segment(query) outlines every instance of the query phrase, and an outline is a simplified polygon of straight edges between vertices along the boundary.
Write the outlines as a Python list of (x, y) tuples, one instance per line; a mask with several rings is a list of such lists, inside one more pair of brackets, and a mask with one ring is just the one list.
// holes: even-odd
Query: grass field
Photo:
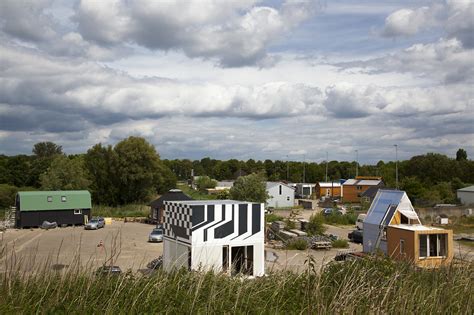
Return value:
[(138, 314), (162, 313), (177, 314), (256, 314), (302, 314), (370, 313), (461, 314), (472, 314), (474, 305), (472, 265), (463, 267), (450, 267), (437, 270), (419, 270), (407, 265), (395, 263), (385, 259), (376, 259), (331, 264), (320, 270), (315, 270), (310, 259), (307, 264), (307, 271), (301, 274), (282, 271), (258, 279), (246, 280), (217, 274), (182, 271), (168, 274), (160, 271), (149, 277), (130, 273), (119, 276), (93, 276), (76, 266), (63, 273), (56, 273), (50, 270), (29, 275), (10, 270), (0, 278), (0, 314), (32, 313), (61, 313), (82, 314), (86, 313), (123, 314), (133, 313)]

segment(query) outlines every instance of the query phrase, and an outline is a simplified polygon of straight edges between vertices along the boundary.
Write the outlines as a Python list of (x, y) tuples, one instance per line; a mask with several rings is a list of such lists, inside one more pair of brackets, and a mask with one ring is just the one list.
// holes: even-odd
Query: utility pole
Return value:
[(303, 166), (303, 183), (305, 183), (305, 155), (304, 153)]
[(398, 178), (398, 145), (396, 144), (393, 146), (395, 147), (396, 159), (396, 187), (397, 191), (399, 189)]
[(356, 156), (356, 178), (358, 175), (358, 150), (355, 150)]
[(328, 182), (328, 153), (326, 150), (326, 168), (325, 177), (325, 181)]
[(287, 154), (286, 158), (287, 156), (287, 182), (289, 182), (289, 157)]

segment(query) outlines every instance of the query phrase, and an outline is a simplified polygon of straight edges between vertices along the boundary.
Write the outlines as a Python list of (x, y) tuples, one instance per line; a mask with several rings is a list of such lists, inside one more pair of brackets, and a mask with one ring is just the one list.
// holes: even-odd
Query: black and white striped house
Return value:
[(255, 276), (264, 275), (264, 204), (227, 200), (211, 200), (207, 201), (191, 200), (188, 201), (166, 201), (164, 217), (164, 243), (163, 260), (165, 270), (183, 267), (195, 270), (202, 269), (235, 274), (242, 273)]

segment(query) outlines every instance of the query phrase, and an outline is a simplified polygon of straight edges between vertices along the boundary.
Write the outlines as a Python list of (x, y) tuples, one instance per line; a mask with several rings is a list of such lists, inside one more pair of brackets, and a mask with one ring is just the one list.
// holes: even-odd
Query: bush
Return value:
[(322, 215), (320, 214), (313, 214), (310, 218), (308, 223), (307, 226), (306, 232), (310, 235), (323, 235), (326, 230), (326, 229), (323, 224), (324, 223), (324, 219)]
[(349, 244), (347, 240), (343, 239), (340, 239), (332, 241), (332, 247), (335, 248), (348, 248), (349, 246)]
[(296, 238), (289, 240), (286, 244), (286, 248), (292, 250), (306, 250), (308, 247), (308, 242), (303, 239)]
[(198, 189), (202, 191), (207, 189), (211, 189), (216, 187), (217, 183), (218, 182), (214, 180), (207, 176), (200, 176), (196, 181), (195, 183)]
[(265, 217), (266, 222), (269, 223), (277, 221), (280, 221), (284, 219), (284, 217), (277, 215), (273, 213), (269, 213), (271, 214), (266, 214)]
[(10, 207), (10, 206), (14, 206), (15, 202), (15, 197), (18, 190), (18, 188), (14, 186), (6, 184), (0, 184), (0, 209), (6, 209)]
[(327, 216), (324, 216), (324, 222), (329, 224), (346, 225), (355, 225), (355, 223), (357, 219), (357, 214), (353, 213), (348, 213), (343, 215), (339, 213), (334, 213), (334, 212)]

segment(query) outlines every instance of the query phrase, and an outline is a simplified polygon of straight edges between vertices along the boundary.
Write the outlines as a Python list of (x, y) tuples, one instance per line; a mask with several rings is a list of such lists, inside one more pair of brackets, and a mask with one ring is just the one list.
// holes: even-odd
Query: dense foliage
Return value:
[(364, 260), (342, 263), (332, 263), (320, 270), (309, 256), (305, 271), (300, 274), (288, 271), (271, 272), (268, 276), (250, 280), (216, 274), (181, 271), (169, 274), (158, 272), (149, 277), (129, 273), (115, 277), (95, 277), (90, 270), (84, 271), (73, 267), (64, 273), (48, 270), (32, 275), (9, 271), (0, 277), (0, 314), (16, 313), (77, 314), (99, 313), (108, 314), (152, 314), (156, 313), (179, 314), (313, 314), (358, 313), (397, 314), (401, 313), (420, 314), (472, 314), (474, 305), (472, 265), (444, 268), (437, 270), (418, 270), (409, 265), (392, 262), (386, 259)]
[(18, 189), (27, 190), (23, 187), (30, 187), (30, 189), (55, 190), (87, 189), (91, 191), (94, 203), (106, 205), (119, 205), (148, 202), (157, 193), (162, 193), (176, 186), (176, 177), (172, 172), (160, 159), (154, 147), (141, 137), (130, 137), (117, 143), (115, 147), (98, 144), (89, 149), (86, 154), (74, 155), (64, 155), (60, 146), (50, 142), (37, 143), (33, 148), (33, 155), (29, 156), (25, 155), (9, 156), (0, 155), (0, 185), (0, 207), (4, 208), (14, 204), (14, 195)]
[(259, 174), (252, 174), (250, 175), (238, 177), (233, 186), (230, 190), (230, 198), (234, 200), (248, 201), (253, 202), (265, 203), (269, 196), (266, 190), (265, 178)]

